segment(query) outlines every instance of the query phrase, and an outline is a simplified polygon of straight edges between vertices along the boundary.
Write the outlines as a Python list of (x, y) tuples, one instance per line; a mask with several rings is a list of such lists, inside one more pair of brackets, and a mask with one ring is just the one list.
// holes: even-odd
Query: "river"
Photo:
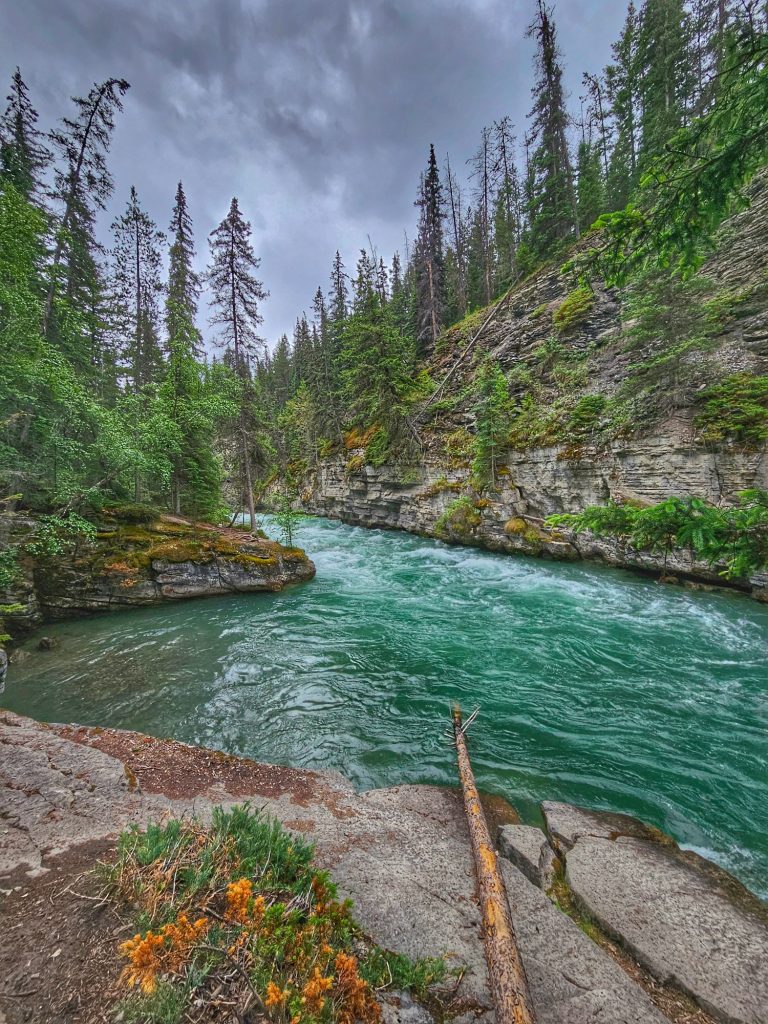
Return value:
[(768, 739), (768, 608), (739, 595), (701, 593), (659, 584), (620, 570), (498, 555), (395, 533), (369, 531), (319, 519), (305, 519), (296, 538), (318, 565), (315, 581), (283, 592), (194, 601), (47, 626), (45, 632), (61, 641), (53, 651), (38, 651), (33, 638), (27, 659), (10, 670), (3, 705), (38, 719), (133, 729), (292, 766), (339, 769), (361, 789), (407, 782), (456, 783), (453, 752), (447, 732), (451, 701), (482, 710), (470, 733), (472, 758), (480, 785), (513, 801), (527, 821), (535, 821), (538, 800), (559, 799), (637, 815), (731, 870), (756, 892), (768, 895)]

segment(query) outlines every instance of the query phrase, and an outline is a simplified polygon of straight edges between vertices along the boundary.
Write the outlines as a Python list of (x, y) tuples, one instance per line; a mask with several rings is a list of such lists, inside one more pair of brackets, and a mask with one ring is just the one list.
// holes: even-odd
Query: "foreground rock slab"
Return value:
[(504, 825), (498, 830), (497, 839), (499, 852), (510, 861), (534, 884), (545, 891), (551, 885), (554, 869), (554, 853), (544, 832), (537, 827), (518, 824)]
[(768, 908), (727, 873), (695, 854), (680, 850), (673, 841), (634, 819), (557, 804), (544, 804), (543, 809), (551, 837), (564, 849), (567, 881), (576, 900), (601, 927), (615, 938), (662, 983), (671, 983), (689, 994), (705, 1011), (728, 1024), (764, 1024), (768, 1019)]
[[(443, 956), (461, 972), (457, 989), (462, 1023), (492, 1021), (492, 1015), (468, 834), (459, 791), (423, 786), (405, 786), (359, 794), (341, 776), (280, 768), (134, 733), (63, 726), (47, 726), (0, 711), (0, 880), (23, 871), (35, 875), (48, 871), (56, 855), (76, 851), (83, 843), (112, 839), (125, 825), (193, 813), (205, 820), (214, 806), (249, 800), (316, 844), (316, 862), (331, 871), (342, 895), (353, 899), (359, 924), (380, 945), (413, 957)], [(663, 1021), (643, 991), (510, 863), (504, 866), (524, 966), (530, 978), (538, 1024), (647, 1024)], [(403, 1005), (395, 1009), (403, 1024), (415, 1024), (420, 1011)], [(0, 1006), (14, 1022), (20, 1006), (9, 1001), (6, 1009), (0, 993)], [(10, 930), (0, 943), (14, 941)]]
[(500, 864), (509, 899), (516, 936), (526, 971), (537, 1021), (561, 1024), (663, 1024), (666, 1020), (643, 990), (634, 984), (628, 975), (568, 917), (563, 913), (511, 863), (501, 860)]

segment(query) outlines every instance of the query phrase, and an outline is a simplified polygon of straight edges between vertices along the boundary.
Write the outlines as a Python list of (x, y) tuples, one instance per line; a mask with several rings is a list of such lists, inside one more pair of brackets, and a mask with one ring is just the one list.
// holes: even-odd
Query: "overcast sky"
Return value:
[[(270, 298), (263, 304), (263, 334), (271, 344), (309, 304), (318, 283), (327, 291), (332, 255), (338, 247), (349, 269), (369, 236), (385, 260), (413, 233), (415, 192), (431, 141), (459, 172), (478, 144), (481, 127), (509, 113), (522, 137), (530, 101), (532, 42), (524, 37), (535, 0), (174, 0), (0, 0), (0, 70), (4, 87), (18, 63), (46, 130), (71, 109), (69, 95), (86, 93), (94, 81), (122, 76), (132, 83), (114, 137), (110, 162), (116, 185), (111, 214), (123, 207), (131, 184), (163, 231), (167, 229), (177, 180), (183, 180), (194, 219), (200, 265), (207, 259), (207, 234), (226, 213), (233, 194), (253, 226), (254, 243)], [(555, 13), (573, 110), (578, 110), (581, 73), (605, 65), (626, 12), (623, 0), (558, 0)], [(106, 241), (111, 215), (101, 227)]]

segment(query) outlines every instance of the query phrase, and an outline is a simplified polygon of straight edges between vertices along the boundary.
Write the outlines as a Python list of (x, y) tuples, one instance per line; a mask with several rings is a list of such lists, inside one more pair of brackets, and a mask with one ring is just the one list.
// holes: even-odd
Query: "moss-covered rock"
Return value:
[(161, 603), (166, 600), (234, 592), (277, 591), (290, 583), (311, 579), (316, 569), (301, 549), (288, 548), (259, 536), (231, 529), (197, 526), (178, 517), (159, 516), (148, 522), (120, 522), (110, 516), (93, 538), (79, 544), (75, 549), (53, 557), (30, 559), (25, 569), (30, 592), (39, 611), (34, 622), (92, 612)]

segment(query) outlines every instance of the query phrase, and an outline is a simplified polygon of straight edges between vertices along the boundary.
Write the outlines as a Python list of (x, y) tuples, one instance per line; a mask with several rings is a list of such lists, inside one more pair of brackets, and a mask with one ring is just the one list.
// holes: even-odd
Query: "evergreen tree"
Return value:
[(637, 182), (638, 125), (640, 104), (638, 46), (639, 22), (634, 4), (630, 1), (625, 21), (620, 38), (612, 48), (614, 61), (605, 70), (606, 88), (610, 103), (613, 122), (614, 142), (607, 175), (608, 204), (612, 210), (622, 209), (626, 205)]
[(367, 427), (376, 424), (387, 433), (397, 430), (402, 402), (402, 392), (407, 376), (404, 340), (391, 323), (387, 309), (382, 304), (372, 278), (370, 261), (366, 253), (362, 250), (355, 280), (354, 310), (345, 323), (343, 353), (343, 379), (344, 392), (351, 418), (359, 426)]
[(258, 305), (268, 294), (255, 274), (261, 262), (254, 255), (251, 240), (251, 224), (242, 217), (237, 199), (233, 197), (227, 216), (209, 236), (211, 259), (207, 274), (213, 313), (209, 322), (221, 328), (219, 341), (240, 382), (239, 411), (236, 426), (236, 440), (242, 487), (249, 512), (251, 529), (255, 530), (256, 523), (253, 484), (252, 448), (255, 432), (251, 362), (256, 358), (261, 342), (256, 330), (262, 321)]
[[(472, 167), (471, 175), (474, 182), (473, 196), (475, 213), (475, 229), (477, 233), (472, 255), (475, 261), (480, 260), (480, 277), (482, 281), (482, 298), (480, 304), (485, 305), (491, 301), (493, 290), (493, 268), (492, 215), (493, 199), (492, 192), (493, 164), (491, 150), (490, 129), (483, 127), (481, 145), (470, 162)], [(476, 280), (478, 275), (478, 266), (473, 269)]]
[(419, 227), (414, 256), (416, 284), (416, 339), (421, 355), (434, 346), (444, 321), (445, 291), (443, 237), (442, 221), (444, 216), (443, 191), (433, 145), (431, 144), (427, 171), (421, 182), (420, 196), (416, 203), (420, 210)]
[(529, 198), (530, 244), (538, 259), (547, 258), (559, 249), (566, 240), (578, 236), (578, 223), (573, 175), (567, 140), (568, 120), (562, 83), (562, 66), (551, 9), (543, 0), (538, 0), (537, 16), (527, 31), (537, 42), (536, 80), (532, 91), (535, 102), (530, 114), (531, 122), (529, 143), (533, 148), (530, 161)]
[(24, 199), (39, 202), (42, 185), (42, 177), (51, 158), (51, 154), (42, 141), (42, 134), (37, 127), (38, 115), (29, 98), (28, 90), (18, 67), (12, 77), (11, 89), (5, 114), (0, 122), (0, 173), (9, 180)]
[(202, 355), (202, 339), (196, 324), (198, 304), (201, 288), (200, 278), (194, 269), (195, 252), (192, 223), (182, 183), (179, 181), (170, 226), (171, 244), (169, 254), (169, 272), (166, 299), (166, 326), (171, 350), (177, 338), (190, 344), (190, 352), (196, 359)]
[(475, 444), (475, 454), (472, 470), (473, 479), (476, 485), (482, 487), (494, 484), (498, 458), (506, 445), (512, 416), (512, 408), (507, 381), (498, 363), (486, 357), (481, 364), (474, 381), (476, 423)]
[[(113, 222), (114, 245), (112, 252), (112, 296), (114, 303), (114, 329), (118, 332), (133, 391), (137, 393), (159, 378), (163, 361), (163, 355), (160, 343), (160, 309), (162, 260), (160, 247), (166, 238), (140, 206), (136, 189), (132, 185), (125, 213)], [(193, 323), (185, 329), (186, 339), (190, 338), (194, 329)]]
[(493, 169), (497, 182), (493, 221), (493, 248), (495, 256), (494, 294), (498, 294), (511, 286), (518, 277), (517, 252), (522, 230), (522, 194), (514, 154), (515, 141), (509, 117), (494, 124), (495, 151)]
[[(451, 170), (449, 158), (446, 154), (446, 175), (448, 194), (448, 215), (450, 247), (446, 255), (446, 300), (447, 304), (446, 321), (450, 323), (462, 318), (467, 313), (467, 264), (466, 241), (463, 216), (461, 190), (458, 182)], [(452, 253), (449, 261), (448, 252)]]
[(689, 115), (695, 86), (695, 80), (690, 44), (690, 22), (683, 0), (645, 0), (641, 12), (638, 39), (638, 73), (641, 135), (638, 157), (641, 173), (657, 155), (659, 155), (677, 129), (681, 127)]
[(605, 197), (600, 153), (597, 147), (585, 139), (579, 144), (577, 164), (577, 207), (580, 232), (586, 232), (605, 209)]
[(63, 291), (72, 304), (79, 304), (78, 296), (84, 291), (95, 292), (93, 278), (97, 264), (97, 248), (94, 233), (96, 211), (105, 209), (114, 187), (106, 162), (116, 113), (122, 109), (122, 98), (130, 86), (125, 80), (112, 78), (93, 86), (86, 98), (75, 97), (76, 118), (63, 118), (61, 128), (52, 132), (50, 137), (63, 164), (56, 172), (53, 196), (62, 211), (52, 261), (42, 323), (43, 333), (50, 337), (55, 296)]

